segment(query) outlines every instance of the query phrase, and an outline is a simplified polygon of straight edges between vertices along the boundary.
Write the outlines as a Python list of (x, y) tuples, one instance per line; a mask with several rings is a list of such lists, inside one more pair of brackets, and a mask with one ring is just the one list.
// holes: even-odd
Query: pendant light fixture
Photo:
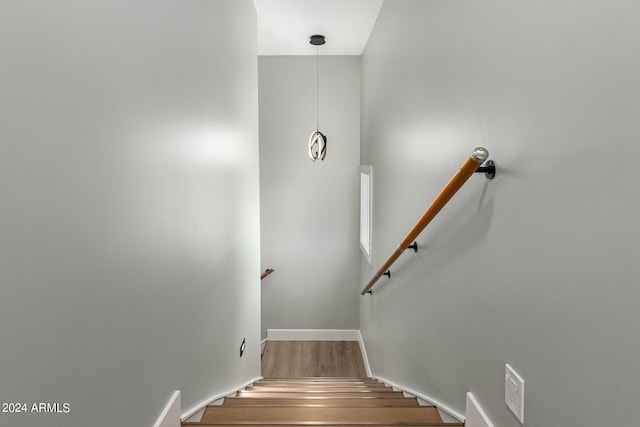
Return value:
[(327, 145), (327, 138), (319, 129), (319, 71), (319, 51), (318, 47), (325, 44), (325, 37), (322, 35), (314, 35), (310, 37), (310, 44), (316, 47), (316, 84), (317, 106), (317, 122), (316, 131), (313, 131), (309, 139), (308, 147), (309, 151), (308, 153), (311, 160), (315, 162), (317, 160), (323, 161), (326, 155)]

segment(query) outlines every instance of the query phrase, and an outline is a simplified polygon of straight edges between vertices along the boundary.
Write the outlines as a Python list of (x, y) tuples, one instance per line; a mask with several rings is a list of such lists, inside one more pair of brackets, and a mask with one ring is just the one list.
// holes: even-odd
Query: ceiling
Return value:
[[(258, 18), (258, 55), (316, 55), (316, 51), (321, 55), (361, 55), (374, 25), (384, 0), (254, 0)], [(326, 44), (317, 48), (309, 44), (309, 36), (319, 34), (326, 36)]]

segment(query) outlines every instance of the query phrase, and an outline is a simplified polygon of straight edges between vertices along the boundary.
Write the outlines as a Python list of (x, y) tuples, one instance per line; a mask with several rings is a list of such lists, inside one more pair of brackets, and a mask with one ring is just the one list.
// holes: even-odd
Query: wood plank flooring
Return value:
[(311, 377), (366, 377), (366, 370), (358, 341), (268, 341), (262, 359), (262, 376), (272, 378)]

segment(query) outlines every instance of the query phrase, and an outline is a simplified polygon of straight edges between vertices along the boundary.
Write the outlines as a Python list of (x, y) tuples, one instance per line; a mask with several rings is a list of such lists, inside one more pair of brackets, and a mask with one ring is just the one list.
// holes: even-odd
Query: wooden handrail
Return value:
[(261, 274), (261, 281), (276, 270), (269, 268), (267, 269), (266, 269), (264, 273)]
[(489, 153), (484, 147), (477, 147), (456, 174), (444, 188), (431, 205), (403, 240), (395, 251), (387, 260), (365, 287), (361, 290), (361, 295), (365, 295), (374, 285), (380, 277), (388, 271), (391, 266), (424, 229), (454, 195), (475, 172), (488, 157)]

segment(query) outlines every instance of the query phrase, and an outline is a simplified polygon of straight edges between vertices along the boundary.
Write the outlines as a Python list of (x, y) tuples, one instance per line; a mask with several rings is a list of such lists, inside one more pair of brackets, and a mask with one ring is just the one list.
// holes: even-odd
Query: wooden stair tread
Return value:
[(245, 389), (249, 391), (280, 392), (278, 391), (299, 392), (306, 392), (310, 393), (321, 392), (360, 392), (364, 393), (373, 392), (389, 392), (393, 391), (392, 387), (383, 386), (383, 387), (330, 387), (306, 387), (302, 386), (290, 387), (254, 386), (250, 386)]
[(343, 390), (331, 392), (324, 391), (311, 392), (275, 391), (271, 392), (250, 390), (243, 390), (236, 393), (236, 397), (267, 398), (289, 398), (293, 397), (300, 398), (314, 398), (318, 397), (329, 398), (343, 398), (347, 397), (368, 398), (400, 398), (404, 396), (402, 392), (398, 391), (366, 391), (368, 392), (358, 391), (352, 392)]
[(432, 407), (332, 407), (287, 407), (241, 406), (237, 407), (231, 406), (208, 406), (205, 411), (200, 422), (207, 423), (254, 423), (259, 424), (270, 423), (274, 424), (281, 423), (291, 424), (302, 423), (333, 423), (356, 424), (381, 423), (442, 423), (442, 420), (436, 408)]
[[(185, 422), (181, 425), (188, 426), (186, 425), (200, 426), (231, 427), (236, 427), (240, 426), (245, 427), (298, 427), (302, 424), (282, 424), (244, 423), (226, 424), (203, 422)], [(460, 423), (436, 423), (429, 422), (425, 423), (412, 423), (408, 424), (404, 423), (400, 424), (396, 423), (375, 423), (359, 424), (369, 427), (374, 427), (378, 426), (383, 427), (401, 426), (402, 427), (423, 427), (427, 426), (440, 427), (452, 427), (463, 426), (466, 424)], [(327, 423), (304, 423), (305, 426), (322, 426), (324, 425), (334, 427), (353, 427), (355, 424)]]
[(397, 391), (376, 379), (356, 377), (299, 377), (295, 378), (264, 378), (243, 390), (239, 391), (233, 396), (225, 398), (222, 405), (206, 406), (199, 422), (184, 422), (182, 426), (239, 427), (289, 427), (312, 426), (349, 427), (359, 426), (376, 427), (387, 427), (464, 426), (463, 422), (447, 423), (443, 421), (437, 408), (433, 406), (421, 406), (415, 397), (406, 397), (403, 392)]
[(282, 383), (312, 383), (316, 384), (333, 383), (378, 383), (381, 381), (371, 378), (352, 378), (330, 377), (317, 377), (315, 378), (263, 378), (257, 381), (273, 382)]
[(391, 399), (377, 398), (312, 398), (264, 398), (253, 398), (231, 397), (225, 399), (223, 405), (232, 406), (301, 406), (309, 407), (318, 406), (328, 407), (335, 406), (373, 406), (386, 407), (390, 406), (399, 407), (411, 407), (420, 406), (416, 398), (397, 398)]
[(286, 378), (268, 377), (264, 377), (259, 380), (261, 381), (294, 382), (312, 382), (316, 383), (329, 382), (378, 382), (380, 381), (374, 378), (358, 377), (302, 377)]
[(256, 385), (281, 386), (293, 387), (300, 386), (327, 387), (332, 386), (384, 386), (384, 383), (377, 381), (306, 381), (285, 381), (265, 380), (261, 380), (253, 384)]
[(388, 387), (383, 383), (378, 382), (372, 383), (360, 383), (350, 382), (346, 383), (336, 382), (312, 383), (291, 383), (269, 382), (258, 382), (253, 384), (253, 387), (271, 387), (290, 388), (288, 387), (301, 388), (303, 387), (312, 389), (315, 388), (347, 387), (352, 388), (373, 388)]

